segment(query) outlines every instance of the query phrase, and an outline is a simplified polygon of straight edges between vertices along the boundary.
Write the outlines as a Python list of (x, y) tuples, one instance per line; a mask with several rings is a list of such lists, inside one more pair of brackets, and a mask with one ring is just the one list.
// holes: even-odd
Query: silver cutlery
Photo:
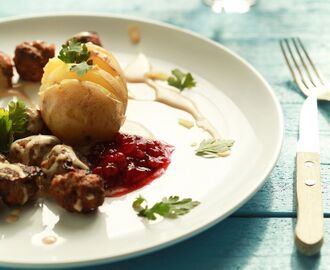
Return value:
[(299, 38), (284, 39), (280, 41), (281, 50), (294, 80), (300, 89), (307, 97), (301, 109), (299, 127), (299, 138), (296, 149), (296, 182), (297, 204), (297, 222), (295, 232), (295, 239), (296, 245), (299, 251), (306, 255), (313, 255), (319, 252), (323, 242), (324, 235), (322, 197), (320, 177), (320, 155), (318, 123), (318, 119), (317, 98), (324, 99), (326, 91), (330, 92), (330, 88), (326, 89), (327, 82), (317, 69), (307, 52), (303, 44)]

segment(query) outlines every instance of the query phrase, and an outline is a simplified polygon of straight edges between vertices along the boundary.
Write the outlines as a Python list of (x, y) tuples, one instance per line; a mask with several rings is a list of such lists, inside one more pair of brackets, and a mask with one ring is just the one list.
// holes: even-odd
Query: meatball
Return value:
[(40, 166), (41, 162), (43, 161), (45, 157), (54, 146), (60, 143), (59, 139), (54, 136), (46, 135), (34, 135), (14, 141), (10, 147), (9, 156), (10, 161), (15, 162), (19, 162), (28, 165)]
[(28, 81), (40, 81), (42, 77), (43, 73), (43, 68), (47, 63), (50, 58), (54, 57), (55, 53), (55, 44), (48, 44), (43, 41), (37, 40), (30, 42), (24, 42), (16, 46), (14, 60), (17, 71), (22, 79)]
[(36, 135), (46, 131), (47, 130), (46, 126), (43, 121), (40, 110), (38, 108), (34, 109), (34, 108), (27, 107), (26, 111), (27, 113), (28, 119), (28, 123), (27, 125), (25, 137), (28, 136), (32, 135)]
[(38, 187), (42, 177), (42, 172), (39, 167), (30, 166), (26, 166), (22, 164), (18, 163), (14, 164), (8, 163), (0, 163), (0, 195), (4, 203), (11, 206), (18, 205), (23, 205), (29, 201), (34, 200), (37, 196), (39, 188)]
[(10, 57), (4, 53), (0, 51), (0, 90), (2, 89), (6, 89), (12, 87), (13, 68), (12, 62)]
[(1, 154), (0, 155), (0, 163), (7, 163), (8, 162), (5, 156)]
[(86, 43), (90, 42), (94, 44), (102, 47), (101, 41), (99, 36), (98, 36), (97, 32), (91, 31), (83, 31), (85, 32), (80, 32), (76, 34), (71, 38), (67, 41), (67, 44), (69, 40), (73, 39), (73, 38), (82, 43)]
[(103, 181), (101, 177), (95, 174), (88, 174), (83, 170), (69, 172), (63, 175), (57, 175), (52, 179), (51, 184), (49, 191), (51, 195), (62, 207), (71, 212), (75, 212), (84, 213), (93, 211), (97, 209), (104, 201), (105, 193), (103, 185)]
[(55, 145), (51, 150), (41, 164), (41, 168), (47, 177), (47, 179), (52, 179), (55, 175), (60, 174), (64, 174), (71, 171), (78, 169), (89, 171), (89, 167), (82, 161), (78, 158), (72, 147), (65, 145)]

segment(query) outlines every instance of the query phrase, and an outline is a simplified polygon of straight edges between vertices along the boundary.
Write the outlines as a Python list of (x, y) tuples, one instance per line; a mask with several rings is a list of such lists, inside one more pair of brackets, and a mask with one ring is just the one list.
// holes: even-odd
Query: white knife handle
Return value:
[(298, 152), (296, 162), (297, 169), (296, 176), (297, 208), (297, 221), (295, 235), (296, 245), (299, 251), (308, 256), (313, 255), (319, 252), (323, 242), (324, 229), (323, 228), (323, 213), (322, 198), (320, 178), (320, 157), (319, 153), (303, 152)]

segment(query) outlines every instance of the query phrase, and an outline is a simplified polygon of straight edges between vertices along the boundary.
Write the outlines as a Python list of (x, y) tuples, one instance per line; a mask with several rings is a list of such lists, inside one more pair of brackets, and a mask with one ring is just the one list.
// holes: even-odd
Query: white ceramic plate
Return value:
[[(25, 41), (40, 39), (60, 45), (74, 33), (85, 30), (94, 30), (100, 34), (104, 46), (115, 54), (123, 66), (140, 52), (146, 53), (155, 70), (169, 71), (176, 66), (194, 73), (199, 87), (185, 93), (194, 99), (202, 111), (225, 137), (233, 138), (236, 142), (231, 155), (227, 158), (205, 159), (195, 156), (190, 145), (201, 131), (185, 129), (177, 123), (178, 117), (189, 118), (189, 115), (159, 104), (130, 102), (128, 112), (128, 119), (142, 122), (159, 138), (176, 146), (171, 165), (163, 176), (142, 189), (116, 199), (108, 199), (95, 215), (80, 215), (68, 213), (49, 201), (39, 201), (36, 206), (24, 208), (18, 222), (8, 225), (4, 220), (8, 213), (2, 209), (0, 216), (0, 264), (21, 267), (33, 266), (38, 267), (53, 267), (85, 265), (119, 260), (153, 251), (190, 237), (218, 222), (240, 207), (245, 202), (260, 188), (276, 162), (281, 146), (283, 130), (282, 116), (279, 104), (268, 84), (250, 65), (227, 49), (218, 44), (187, 31), (163, 24), (144, 20), (111, 16), (89, 15), (68, 15), (20, 18), (0, 22), (1, 50), (12, 54), (16, 44)], [(202, 203), (190, 213), (176, 220), (164, 220), (150, 224), (144, 222), (136, 216), (131, 206), (133, 200), (141, 193), (152, 204), (165, 196), (178, 195), (198, 200)], [(127, 27), (132, 24), (138, 25), (142, 35), (142, 42), (137, 46), (131, 45), (127, 33)], [(44, 245), (41, 241), (42, 236), (51, 234), (56, 235), (59, 241), (52, 245)]]

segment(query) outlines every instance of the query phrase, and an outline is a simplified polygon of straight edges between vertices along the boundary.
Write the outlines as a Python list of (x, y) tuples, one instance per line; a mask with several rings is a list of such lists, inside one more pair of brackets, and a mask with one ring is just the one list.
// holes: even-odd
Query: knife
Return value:
[(296, 182), (297, 204), (297, 222), (295, 232), (295, 239), (296, 245), (299, 251), (306, 255), (313, 255), (319, 252), (323, 242), (324, 229), (323, 226), (323, 216), (322, 197), (320, 177), (320, 156), (318, 120), (317, 97), (315, 91), (312, 91), (303, 104), (300, 115), (299, 132), (299, 139), (297, 143), (296, 154)]

